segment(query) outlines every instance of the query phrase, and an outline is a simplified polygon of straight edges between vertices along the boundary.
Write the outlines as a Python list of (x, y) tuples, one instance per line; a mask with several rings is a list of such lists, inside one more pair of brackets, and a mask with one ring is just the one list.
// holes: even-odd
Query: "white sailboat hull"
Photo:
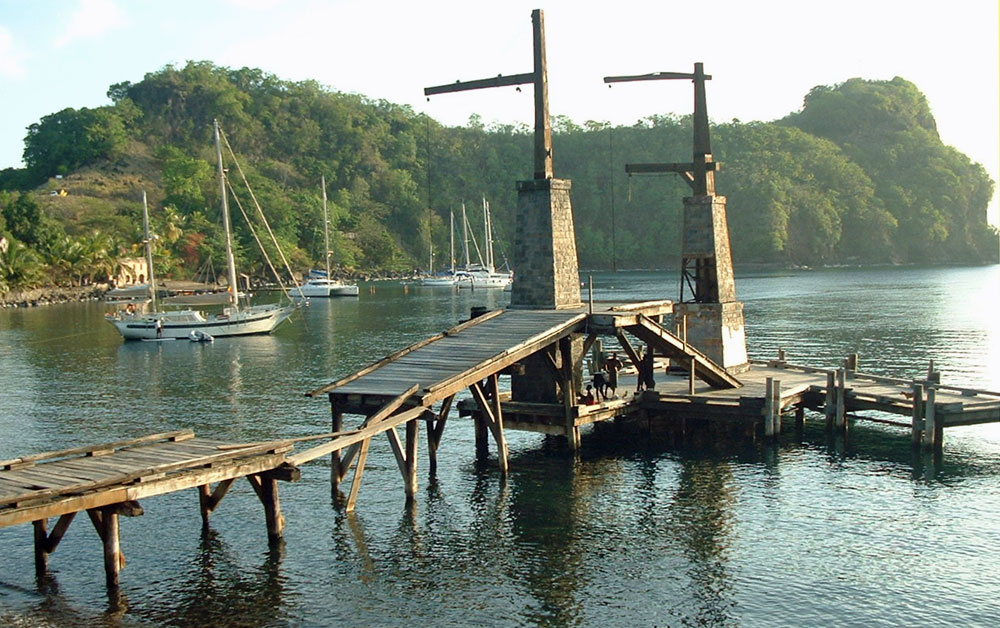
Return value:
[(298, 287), (294, 288), (290, 291), (291, 296), (295, 298), (323, 298), (341, 296), (359, 296), (359, 286), (352, 284), (345, 284), (335, 280), (325, 279), (312, 279)]
[(482, 271), (473, 270), (463, 273), (457, 273), (462, 280), (458, 285), (463, 288), (505, 288), (512, 284), (513, 277), (509, 273)]
[[(196, 331), (216, 337), (261, 334), (269, 334), (294, 312), (294, 306), (259, 305), (237, 311), (225, 310), (222, 314), (206, 316), (199, 312), (190, 310), (158, 312), (142, 314), (132, 314), (122, 313), (116, 316), (108, 316), (107, 320), (119, 331), (125, 340), (174, 339), (188, 339), (191, 333)], [(162, 333), (157, 333), (157, 320), (162, 322)]]

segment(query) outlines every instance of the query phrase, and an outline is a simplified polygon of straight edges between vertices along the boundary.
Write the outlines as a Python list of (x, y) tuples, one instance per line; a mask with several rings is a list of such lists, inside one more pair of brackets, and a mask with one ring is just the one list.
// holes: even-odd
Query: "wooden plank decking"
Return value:
[(327, 394), (369, 396), (386, 399), (395, 397), (412, 385), (417, 383), (419, 404), (426, 407), (509, 365), (575, 331), (587, 317), (586, 312), (572, 311), (497, 310), (402, 350), (352, 375), (307, 393), (309, 397)]
[[(84, 511), (88, 514), (104, 544), (104, 560), (108, 587), (117, 587), (119, 571), (125, 564), (119, 540), (119, 515), (134, 516), (143, 514), (139, 499), (190, 488), (199, 489), (203, 524), (208, 525), (208, 518), (237, 478), (247, 477), (264, 506), (269, 541), (280, 541), (284, 524), (281, 516), (276, 483), (278, 479), (293, 480), (298, 478), (298, 470), (286, 464), (286, 455), (295, 446), (289, 441), (235, 445), (212, 439), (196, 438), (190, 429), (103, 444), (28, 455), (0, 462), (0, 528), (30, 522), (34, 527), (36, 569), (40, 574), (47, 569), (48, 557), (56, 548), (77, 514)], [(56, 525), (49, 532), (48, 519), (58, 517)], [(213, 492), (211, 483), (218, 483)]]

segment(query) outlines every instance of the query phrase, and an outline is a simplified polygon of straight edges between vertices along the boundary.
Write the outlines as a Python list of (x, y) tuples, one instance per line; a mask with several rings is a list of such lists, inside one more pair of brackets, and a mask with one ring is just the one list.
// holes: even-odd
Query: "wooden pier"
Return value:
[[(305, 394), (314, 397), (326, 395), (331, 403), (333, 433), (348, 435), (289, 457), (289, 463), (296, 466), (324, 455), (332, 455), (331, 480), (336, 488), (355, 469), (346, 507), (355, 508), (370, 439), (386, 432), (403, 476), (407, 499), (415, 498), (419, 421), (426, 422), (430, 474), (435, 474), (438, 447), (453, 406), (475, 421), (477, 451), (485, 454), (492, 435), (501, 472), (509, 470), (505, 430), (523, 430), (565, 437), (571, 450), (580, 446), (580, 428), (592, 423), (637, 416), (663, 424), (690, 419), (728, 422), (745, 426), (752, 435), (778, 436), (784, 415), (793, 415), (800, 425), (807, 410), (820, 411), (831, 429), (846, 430), (851, 417), (910, 427), (914, 443), (941, 452), (945, 427), (1000, 421), (1000, 393), (944, 385), (933, 368), (924, 379), (907, 380), (860, 373), (856, 355), (834, 370), (792, 365), (783, 359), (751, 362), (734, 376), (659, 323), (674, 310), (671, 301), (655, 301), (582, 310), (497, 310), (394, 353), (353, 374)], [(625, 374), (620, 383), (621, 396), (593, 404), (583, 404), (578, 396), (584, 383), (580, 373), (584, 356), (600, 337), (615, 339), (630, 362), (632, 373), (643, 366), (635, 343), (641, 342), (658, 357), (655, 388), (632, 394), (627, 388), (636, 382)], [(559, 376), (559, 403), (532, 403), (513, 400), (498, 378), (522, 373), (525, 360), (540, 355), (549, 362), (553, 373)], [(354, 432), (344, 432), (344, 414), (359, 414), (366, 417)], [(571, 364), (569, 344), (582, 339), (583, 350)], [(455, 405), (455, 396), (466, 388), (472, 397)], [(406, 424), (405, 445), (394, 428)], [(872, 416), (856, 415), (875, 410)]]
[[(235, 481), (243, 477), (248, 479), (263, 504), (269, 542), (280, 542), (284, 526), (278, 494), (277, 480), (298, 480), (298, 470), (287, 466), (285, 454), (293, 449), (293, 443), (283, 442), (243, 445), (195, 437), (192, 431), (178, 431), (117, 442), (37, 454), (0, 462), (0, 527), (33, 522), (36, 571), (41, 574), (47, 569), (49, 555), (55, 550), (77, 514), (86, 511), (103, 542), (106, 579), (110, 589), (118, 586), (119, 572), (126, 562), (119, 541), (119, 515), (136, 516), (144, 514), (140, 499), (191, 488), (198, 488), (203, 525), (207, 526), (210, 516)], [(49, 518), (59, 518), (49, 532)]]
[[(333, 432), (262, 443), (232, 443), (196, 437), (192, 431), (178, 431), (111, 443), (31, 455), (0, 462), (0, 527), (33, 523), (36, 571), (44, 574), (50, 557), (78, 513), (86, 511), (102, 540), (107, 584), (115, 589), (125, 560), (119, 541), (119, 517), (143, 514), (139, 499), (190, 488), (198, 489), (203, 526), (236, 480), (246, 477), (263, 503), (269, 542), (280, 544), (284, 526), (276, 483), (300, 478), (300, 465), (331, 455), (331, 481), (335, 488), (354, 470), (345, 509), (355, 508), (372, 439), (385, 433), (397, 460), (408, 502), (416, 498), (419, 423), (426, 423), (430, 475), (436, 474), (437, 451), (453, 409), (475, 420), (477, 454), (485, 454), (492, 435), (501, 472), (509, 470), (506, 430), (524, 430), (565, 437), (571, 450), (580, 447), (580, 428), (603, 421), (639, 417), (651, 423), (685, 425), (689, 420), (724, 422), (745, 427), (750, 434), (774, 437), (781, 433), (783, 417), (793, 414), (800, 425), (807, 410), (821, 411), (830, 429), (846, 430), (852, 417), (910, 427), (914, 445), (941, 451), (944, 428), (1000, 421), (1000, 393), (945, 385), (932, 367), (925, 378), (910, 381), (859, 372), (856, 355), (833, 371), (790, 364), (783, 359), (753, 362), (735, 378), (658, 322), (673, 309), (670, 301), (657, 301), (591, 310), (499, 310), (482, 315), (388, 356), (355, 373), (306, 394), (329, 397), (332, 412)], [(619, 396), (593, 404), (580, 403), (583, 357), (601, 336), (616, 340), (636, 371), (643, 363), (633, 343), (641, 341), (658, 357), (655, 387), (632, 394), (635, 378), (626, 371), (619, 381)], [(514, 402), (499, 377), (519, 374), (525, 361), (542, 355), (559, 382), (559, 403)], [(344, 429), (344, 414), (363, 415), (357, 427)], [(456, 405), (456, 395), (467, 388), (471, 397)], [(582, 353), (568, 350), (574, 341), (583, 344)], [(877, 411), (875, 416), (857, 417), (858, 412)], [(298, 444), (321, 441), (296, 450)], [(406, 429), (402, 439), (395, 428)]]

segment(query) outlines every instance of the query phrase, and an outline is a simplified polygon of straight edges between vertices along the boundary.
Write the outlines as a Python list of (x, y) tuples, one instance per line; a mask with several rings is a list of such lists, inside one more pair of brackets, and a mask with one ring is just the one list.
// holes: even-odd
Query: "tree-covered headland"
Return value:
[[(333, 233), (333, 262), (344, 269), (396, 271), (427, 267), (427, 249), (448, 250), (448, 214), (466, 201), (472, 224), (480, 224), (480, 198), (487, 196), (502, 247), (510, 250), (516, 199), (515, 180), (531, 178), (531, 129), (522, 125), (484, 124), (474, 114), (466, 127), (446, 127), (406, 106), (331, 90), (313, 81), (289, 82), (255, 69), (231, 69), (200, 61), (148, 73), (141, 82), (113, 84), (107, 92), (112, 104), (100, 108), (64, 109), (29, 126), (24, 147), (25, 168), (0, 171), (0, 233), (7, 241), (0, 255), (0, 291), (46, 283), (82, 283), (112, 275), (117, 259), (139, 252), (142, 189), (148, 193), (157, 240), (157, 273), (187, 277), (211, 258), (221, 265), (221, 226), (211, 120), (218, 118), (284, 250), (299, 271), (323, 260), (320, 178), (326, 176)], [(927, 100), (914, 84), (897, 77), (890, 81), (849, 80), (839, 85), (815, 87), (805, 98), (802, 109), (774, 122), (727, 122), (713, 125), (713, 149), (722, 166), (717, 189), (727, 196), (735, 262), (797, 265), (903, 263), (997, 263), (999, 234), (985, 219), (994, 184), (982, 166), (940, 140)], [(628, 127), (554, 117), (555, 168), (558, 177), (571, 179), (582, 268), (665, 268), (678, 262), (681, 199), (690, 191), (677, 176), (626, 176), (624, 163), (690, 160), (691, 117), (654, 113)], [(247, 229), (236, 221), (241, 268), (263, 274), (263, 261)]]

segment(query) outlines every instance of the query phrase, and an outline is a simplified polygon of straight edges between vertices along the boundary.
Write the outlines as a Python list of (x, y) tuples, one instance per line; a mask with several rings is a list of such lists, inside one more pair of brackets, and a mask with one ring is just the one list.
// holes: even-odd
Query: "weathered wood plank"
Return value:
[(28, 464), (35, 463), (55, 458), (83, 455), (97, 451), (104, 451), (118, 449), (124, 447), (153, 441), (169, 439), (181, 440), (195, 437), (192, 430), (180, 430), (136, 438), (95, 445), (38, 453), (10, 460), (0, 461), (0, 469), (7, 469), (14, 465)]

